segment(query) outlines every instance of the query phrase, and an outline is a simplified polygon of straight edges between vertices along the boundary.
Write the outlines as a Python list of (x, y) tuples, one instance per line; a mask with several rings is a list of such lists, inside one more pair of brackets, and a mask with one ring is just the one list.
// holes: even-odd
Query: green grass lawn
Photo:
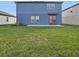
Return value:
[(0, 26), (0, 56), (29, 56), (27, 57), (32, 56), (47, 56), (45, 57), (52, 56), (50, 57), (55, 56), (79, 56), (79, 26), (64, 25), (64, 27), (34, 27), (18, 26)]

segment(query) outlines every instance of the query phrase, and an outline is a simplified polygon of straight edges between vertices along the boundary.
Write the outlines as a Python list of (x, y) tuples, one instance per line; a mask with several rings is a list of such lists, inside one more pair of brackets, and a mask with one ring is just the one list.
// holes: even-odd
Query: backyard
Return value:
[(45, 56), (47, 57), (52, 56), (50, 57), (61, 56), (79, 56), (79, 26), (65, 25), (63, 26), (65, 27), (32, 27), (20, 26), (16, 26), (9, 25), (5, 26), (0, 26), (0, 56), (20, 56), (20, 57), (24, 56), (28, 57), (37, 56), (44, 57), (42, 56), (46, 57)]

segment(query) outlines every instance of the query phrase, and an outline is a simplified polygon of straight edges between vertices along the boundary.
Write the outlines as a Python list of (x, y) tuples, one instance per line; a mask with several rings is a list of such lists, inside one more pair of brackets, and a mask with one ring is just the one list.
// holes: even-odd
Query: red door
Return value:
[(49, 24), (52, 25), (56, 25), (56, 16), (54, 15), (50, 15), (50, 19)]

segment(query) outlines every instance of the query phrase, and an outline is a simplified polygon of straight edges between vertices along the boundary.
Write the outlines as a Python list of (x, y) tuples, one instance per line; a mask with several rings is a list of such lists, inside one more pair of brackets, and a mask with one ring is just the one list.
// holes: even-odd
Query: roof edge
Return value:
[(15, 1), (15, 3), (63, 3), (63, 1)]
[(0, 11), (1, 12), (3, 13), (0, 13), (0, 15), (8, 16), (15, 17), (17, 17), (13, 15), (3, 11)]
[(67, 8), (61, 11), (63, 11), (63, 12), (67, 10), (76, 6), (79, 5), (79, 3), (76, 4)]

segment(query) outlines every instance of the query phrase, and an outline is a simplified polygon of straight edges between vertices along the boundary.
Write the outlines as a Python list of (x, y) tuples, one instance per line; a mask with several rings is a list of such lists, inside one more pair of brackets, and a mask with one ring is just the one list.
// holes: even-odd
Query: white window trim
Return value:
[(55, 4), (51, 4), (51, 7), (55, 8)]
[(34, 22), (35, 16), (31, 16), (31, 23), (34, 23), (35, 21)]
[[(31, 23), (38, 23), (39, 22), (39, 16), (31, 16)], [(37, 21), (38, 19), (38, 22)]]
[(39, 16), (36, 16), (36, 22), (37, 24), (40, 20), (39, 21)]
[(47, 10), (50, 10), (56, 7), (56, 5), (54, 4), (47, 4)]
[(39, 20), (39, 16), (36, 16), (36, 20)]

